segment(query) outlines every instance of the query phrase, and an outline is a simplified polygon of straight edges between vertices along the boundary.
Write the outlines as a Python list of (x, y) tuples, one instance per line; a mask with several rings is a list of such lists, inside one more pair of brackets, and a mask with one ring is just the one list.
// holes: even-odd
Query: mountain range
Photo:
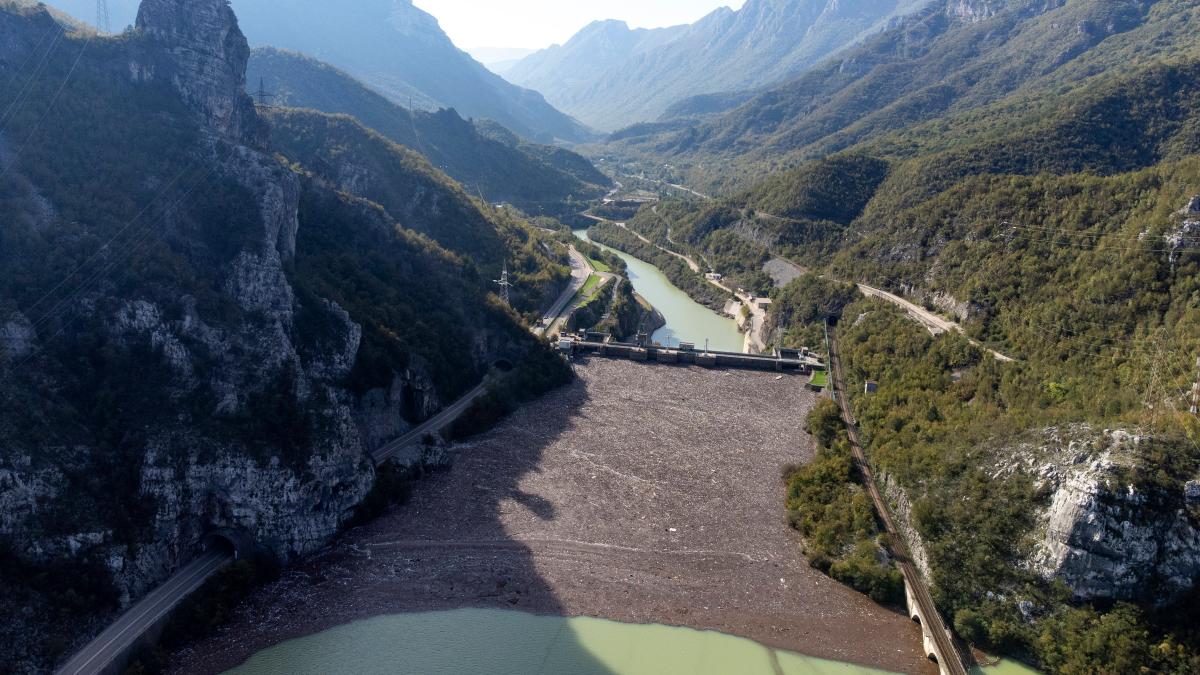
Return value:
[(503, 127), (491, 121), (464, 121), (453, 108), (432, 112), (403, 108), (338, 69), (301, 54), (262, 47), (251, 52), (247, 76), (252, 90), (262, 87), (270, 92), (270, 102), (275, 106), (303, 108), (348, 115), (393, 141), (427, 157), (430, 162), (475, 194), (479, 194), (492, 202), (509, 202), (530, 213), (559, 213), (570, 204), (604, 194), (611, 180), (596, 170), (588, 160), (566, 149), (528, 142), (508, 130), (498, 135), (495, 129)]
[[(1200, 4), (1193, 0), (934, 0), (906, 2), (749, 0), (740, 11), (719, 10), (695, 25), (637, 32), (621, 22), (596, 22), (567, 44), (532, 56), (517, 73), (540, 81), (553, 101), (564, 92), (601, 127), (629, 126), (577, 149), (605, 161), (632, 197), (593, 210), (623, 221), (593, 226), (589, 238), (650, 260), (683, 291), (718, 308), (730, 298), (704, 272), (770, 301), (763, 345), (836, 351), (839, 406), (825, 396), (808, 415), (812, 457), (771, 487), (813, 568), (884, 603), (904, 601), (894, 554), (902, 552), (928, 583), (939, 612), (966, 645), (1026, 662), (1048, 673), (1200, 673), (1200, 417), (1191, 412), (1200, 335)], [(609, 182), (585, 156), (548, 141), (592, 138), (580, 124), (466, 62), (430, 17), (403, 0), (329, 3), (238, 0), (274, 47), (251, 50), (226, 0), (142, 0), (136, 31), (100, 38), (29, 0), (0, 5), (0, 247), (0, 613), (0, 672), (51, 672), (61, 656), (192, 557), (211, 528), (242, 528), (280, 561), (317, 551), (342, 527), (394, 498), (365, 458), (504, 365), (515, 368), (478, 419), (567, 381), (570, 370), (527, 327), (567, 283), (566, 230), (487, 202), (505, 201), (566, 219), (601, 196)], [(632, 324), (647, 315), (623, 282), (609, 305), (597, 294), (576, 320)], [(881, 535), (851, 450), (860, 442), (904, 542)], [(619, 274), (618, 259), (579, 242), (579, 250)], [(509, 307), (493, 291), (504, 267), (512, 284)], [(501, 112), (469, 110), (460, 95)]]
[(674, 103), (693, 96), (750, 90), (774, 84), (796, 74), (887, 26), (890, 21), (927, 5), (929, 0), (750, 0), (738, 11), (720, 8), (692, 25), (654, 30), (631, 30), (622, 22), (610, 21), (591, 24), (563, 46), (556, 46), (525, 58), (505, 74), (511, 81), (541, 91), (555, 105), (592, 126), (609, 131), (636, 123), (656, 120)]
[[(592, 139), (595, 135), (580, 123), (555, 109), (539, 93), (510, 84), (455, 46), (432, 16), (413, 5), (411, 0), (356, 0), (350, 3), (333, 3), (322, 0), (235, 0), (231, 3), (238, 16), (243, 31), (253, 46), (267, 46), (300, 52), (331, 64), (351, 74), (400, 105), (428, 110), (454, 108), (467, 117), (491, 119), (527, 138), (541, 142), (579, 142)], [(137, 8), (137, 0), (110, 0), (114, 32), (131, 22)], [(95, 3), (84, 0), (55, 0), (52, 4), (87, 22), (96, 14)]]
[[(928, 143), (945, 146), (964, 133), (977, 137), (1039, 128), (1049, 117), (1079, 123), (1078, 113), (1067, 110), (1106, 100), (1102, 91), (1120, 86), (1119, 81), (1139, 82), (1153, 62), (1181, 62), (1197, 54), (1195, 45), (1180, 39), (1176, 15), (1183, 10), (1170, 3), (1123, 0), (1114, 2), (1007, 0), (944, 0), (897, 23), (895, 27), (785, 83), (766, 90), (722, 114), (703, 119), (678, 119), (625, 131), (618, 144), (634, 154), (645, 152), (693, 167), (692, 181), (709, 187), (758, 179), (765, 167), (798, 163), (869, 144), (888, 154), (912, 155)], [(740, 165), (757, 167), (711, 175), (696, 167), (716, 157), (735, 158)], [(912, 148), (891, 135), (903, 131), (923, 144)]]
[(589, 129), (552, 107), (539, 93), (510, 84), (456, 47), (441, 29), (436, 19), (412, 4), (411, 0), (357, 0), (352, 3), (332, 3), (321, 0), (234, 0), (233, 5), (248, 36), (254, 44), (302, 52), (343, 69), (401, 105), (427, 108), (452, 107), (467, 117), (492, 119), (524, 137), (541, 142), (579, 142), (593, 138)]

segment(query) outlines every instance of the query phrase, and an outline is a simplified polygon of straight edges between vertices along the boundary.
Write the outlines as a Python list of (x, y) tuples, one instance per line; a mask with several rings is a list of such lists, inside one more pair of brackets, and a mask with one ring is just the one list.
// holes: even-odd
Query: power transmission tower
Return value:
[(510, 289), (514, 286), (510, 281), (509, 273), (507, 269), (507, 265), (505, 265), (502, 274), (501, 279), (493, 282), (501, 287), (500, 296), (504, 303), (511, 306), (510, 293)]
[(265, 86), (265, 80), (261, 76), (258, 90), (255, 95), (256, 102), (259, 107), (270, 108), (277, 95), (268, 92)]
[(99, 31), (105, 34), (111, 33), (109, 9), (107, 0), (97, 0), (97, 17), (96, 26)]

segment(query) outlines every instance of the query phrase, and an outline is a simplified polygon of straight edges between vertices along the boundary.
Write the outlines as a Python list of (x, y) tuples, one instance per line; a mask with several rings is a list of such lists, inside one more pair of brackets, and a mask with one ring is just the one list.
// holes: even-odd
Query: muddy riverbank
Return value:
[(799, 377), (652, 366), (597, 360), (578, 366), (578, 383), (523, 409), (492, 433), (459, 448), (454, 468), (418, 483), (411, 503), (341, 537), (328, 551), (288, 570), (280, 580), (250, 596), (222, 632), (178, 655), (176, 673), (214, 673), (235, 666), (266, 646), (376, 615), (469, 607), (500, 608), (717, 630), (795, 652), (901, 672), (936, 673), (921, 654), (919, 628), (900, 614), (886, 610), (809, 568), (785, 522), (780, 466), (809, 459), (813, 442), (799, 429), (814, 400)]

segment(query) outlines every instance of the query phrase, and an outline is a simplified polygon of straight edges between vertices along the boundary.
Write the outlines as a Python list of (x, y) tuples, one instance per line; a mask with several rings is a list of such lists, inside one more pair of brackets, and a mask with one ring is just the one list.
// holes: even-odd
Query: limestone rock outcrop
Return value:
[(250, 52), (248, 43), (238, 26), (234, 13), (225, 0), (144, 0), (139, 9), (136, 26), (146, 44), (130, 63), (130, 72), (135, 79), (143, 81), (162, 80), (172, 83), (186, 102), (207, 118), (209, 126), (221, 134), (250, 141), (261, 138), (263, 128), (255, 113), (253, 102), (245, 92), (245, 74)]
[[(107, 81), (122, 94), (145, 92), (179, 95), (153, 111), (197, 139), (177, 150), (190, 170), (171, 194), (170, 175), (146, 175), (144, 182), (167, 195), (140, 226), (162, 244), (162, 270), (149, 282), (132, 269), (123, 285), (98, 282), (55, 306), (55, 313), (22, 314), (11, 302), (0, 303), (0, 368), (33, 356), (30, 382), (1, 390), (0, 428), (0, 553), (34, 566), (82, 560), (110, 575), (122, 607), (135, 601), (197, 555), (206, 533), (226, 528), (246, 533), (266, 551), (285, 561), (316, 551), (345, 525), (374, 484), (374, 469), (367, 452), (403, 433), (444, 405), (430, 365), (411, 357), (381, 390), (346, 385), (359, 359), (365, 331), (348, 309), (311, 291), (303, 293), (289, 267), (296, 261), (303, 198), (335, 191), (297, 171), (272, 152), (252, 101), (244, 93), (248, 45), (226, 0), (144, 0), (136, 30), (83, 57), (79, 74)], [(95, 360), (97, 373), (119, 361), (144, 370), (122, 374), (154, 394), (150, 413), (132, 420), (138, 428), (94, 429), (94, 419), (52, 397), (66, 368), (53, 348), (77, 343), (75, 357)], [(13, 672), (49, 672), (60, 655), (45, 647), (50, 641), (69, 651), (103, 626), (111, 607), (94, 607), (50, 639), (43, 616), (62, 613), (34, 594), (0, 610), (22, 615), (0, 631), (0, 654)], [(48, 31), (46, 13), (19, 14), (0, 12), (0, 58), (20, 62)], [(143, 512), (123, 525), (109, 513), (69, 517), (95, 503), (110, 504), (112, 491)], [(199, 197), (208, 186), (237, 200), (215, 216), (188, 203), (190, 183)], [(362, 225), (395, 236), (396, 223), (379, 208), (363, 207)], [(487, 363), (492, 337), (483, 327), (463, 332), (463, 339), (479, 342), (478, 363)], [(51, 223), (72, 238), (87, 224)], [(436, 367), (476, 368), (463, 359)], [(121, 251), (104, 250), (114, 263), (122, 262)], [(281, 411), (301, 418), (267, 419)], [(106, 453), (120, 460), (102, 465)]]
[(1005, 0), (948, 0), (946, 8), (947, 14), (956, 19), (968, 22), (975, 23), (989, 19), (1001, 10), (1005, 4)]
[(1047, 429), (1039, 440), (1016, 447), (998, 470), (1001, 474), (1019, 468), (1035, 477), (1040, 490), (1052, 495), (1039, 517), (1040, 527), (1028, 567), (1046, 579), (1061, 579), (1080, 600), (1125, 600), (1156, 603), (1172, 602), (1193, 588), (1200, 577), (1200, 521), (1188, 507), (1190, 493), (1200, 494), (1200, 489), (1181, 485), (1177, 491), (1133, 484), (1129, 477), (1139, 446), (1158, 441), (1119, 430), (1098, 430), (1084, 425)]

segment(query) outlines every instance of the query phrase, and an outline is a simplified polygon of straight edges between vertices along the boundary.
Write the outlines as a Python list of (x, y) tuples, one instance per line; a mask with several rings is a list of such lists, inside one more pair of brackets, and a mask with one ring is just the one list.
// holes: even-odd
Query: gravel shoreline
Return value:
[(217, 673), (238, 665), (262, 648), (359, 619), (384, 614), (473, 607), (485, 607), (717, 630), (808, 655), (908, 673), (937, 673), (922, 654), (919, 628), (902, 614), (886, 610), (809, 568), (785, 519), (781, 466), (810, 460), (814, 443), (801, 429), (814, 400), (799, 376), (652, 366), (595, 359), (578, 365), (579, 382), (519, 411), (495, 431), (457, 447), (454, 467), (416, 484), (412, 502), (342, 536), (325, 552), (288, 569), (280, 580), (249, 596), (220, 633), (177, 654), (174, 673)]

